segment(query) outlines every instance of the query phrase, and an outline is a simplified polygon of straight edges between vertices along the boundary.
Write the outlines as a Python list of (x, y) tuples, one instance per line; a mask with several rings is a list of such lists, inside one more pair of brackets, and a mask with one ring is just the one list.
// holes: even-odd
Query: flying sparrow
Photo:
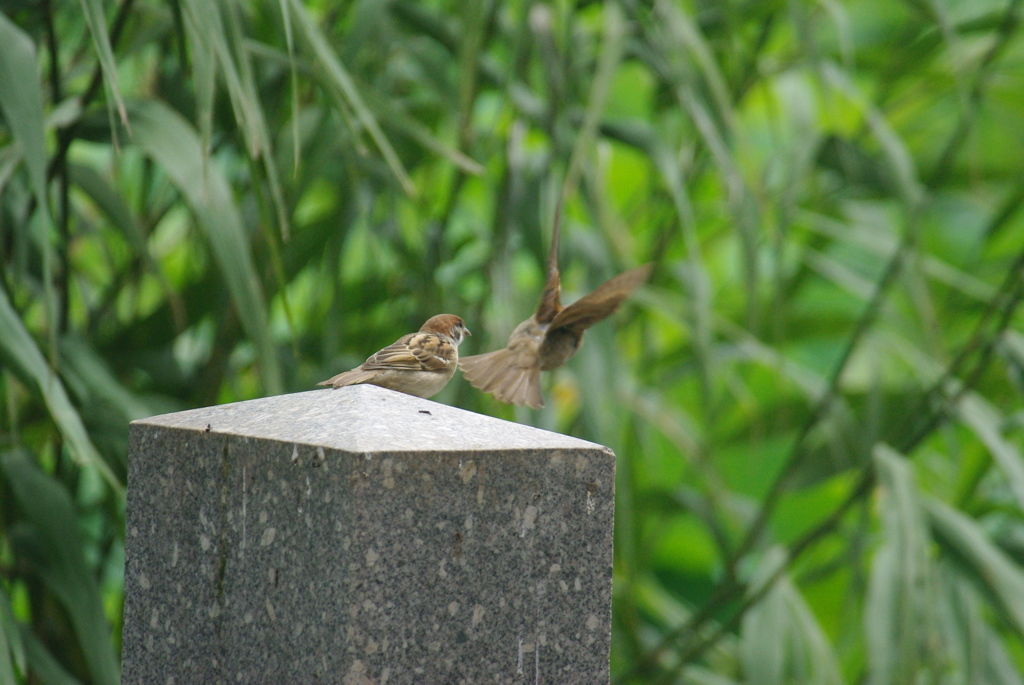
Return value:
[(592, 292), (564, 309), (560, 302), (560, 279), (558, 267), (559, 217), (561, 211), (556, 210), (552, 241), (548, 259), (548, 278), (537, 309), (533, 316), (519, 324), (512, 333), (506, 347), (499, 350), (462, 359), (459, 364), (466, 379), (475, 387), (491, 394), (500, 401), (536, 409), (545, 405), (540, 386), (540, 371), (550, 371), (562, 365), (578, 351), (586, 329), (612, 314), (632, 291), (649, 278), (654, 265), (647, 264), (631, 269), (608, 280)]
[(458, 364), (458, 346), (465, 336), (472, 335), (460, 317), (450, 314), (439, 314), (427, 320), (418, 332), (405, 335), (392, 344), (375, 353), (359, 366), (349, 371), (343, 372), (317, 385), (336, 387), (367, 383), (424, 398), (434, 396), (446, 385), (453, 375)]

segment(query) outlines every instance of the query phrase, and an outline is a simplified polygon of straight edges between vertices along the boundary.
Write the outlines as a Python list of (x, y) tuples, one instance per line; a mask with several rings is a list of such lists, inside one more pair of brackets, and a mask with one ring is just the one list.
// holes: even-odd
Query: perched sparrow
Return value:
[(339, 374), (318, 384), (338, 388), (350, 385), (367, 383), (425, 398), (435, 395), (446, 385), (453, 375), (458, 364), (458, 346), (465, 337), (471, 334), (460, 317), (450, 314), (439, 314), (427, 320), (417, 333), (407, 334), (394, 343), (370, 356), (364, 363), (354, 369)]
[(519, 324), (513, 331), (505, 348), (461, 359), (460, 366), (466, 379), (475, 387), (491, 394), (500, 401), (536, 409), (544, 405), (540, 384), (540, 371), (552, 370), (562, 365), (578, 351), (586, 329), (612, 314), (630, 293), (649, 278), (653, 265), (647, 264), (631, 269), (605, 282), (589, 294), (564, 309), (560, 303), (560, 281), (558, 265), (559, 218), (557, 212), (548, 262), (548, 279), (537, 309), (533, 316)]

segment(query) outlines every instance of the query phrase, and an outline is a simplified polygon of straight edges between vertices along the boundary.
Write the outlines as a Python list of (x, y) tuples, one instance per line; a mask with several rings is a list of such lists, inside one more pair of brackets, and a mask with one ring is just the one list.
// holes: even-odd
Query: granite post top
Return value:
[(132, 426), (146, 425), (315, 445), (349, 452), (370, 453), (433, 451), (452, 452), (496, 452), (527, 449), (555, 449), (612, 452), (604, 446), (557, 433), (499, 419), (371, 385), (364, 384), (334, 389), (326, 389), (281, 395), (161, 415), (133, 421)]

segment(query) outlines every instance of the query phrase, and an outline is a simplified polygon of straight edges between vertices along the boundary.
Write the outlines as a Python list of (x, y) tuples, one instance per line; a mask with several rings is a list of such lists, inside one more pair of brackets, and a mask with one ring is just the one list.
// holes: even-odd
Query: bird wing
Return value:
[(373, 354), (360, 367), (365, 370), (380, 370), (401, 369), (442, 372), (451, 368), (458, 362), (457, 349), (451, 342), (436, 334), (427, 332), (418, 332), (404, 336), (394, 343)]
[(548, 276), (534, 318), (538, 323), (549, 323), (562, 309), (560, 301), (560, 277), (558, 265), (558, 256), (562, 203), (561, 198), (556, 207), (553, 225), (552, 242), (549, 251), (547, 267)]
[(632, 292), (649, 278), (654, 265), (648, 263), (622, 273), (606, 281), (593, 291), (579, 300), (561, 310), (554, 318), (548, 328), (548, 334), (559, 328), (569, 328), (579, 333), (596, 323), (611, 315)]

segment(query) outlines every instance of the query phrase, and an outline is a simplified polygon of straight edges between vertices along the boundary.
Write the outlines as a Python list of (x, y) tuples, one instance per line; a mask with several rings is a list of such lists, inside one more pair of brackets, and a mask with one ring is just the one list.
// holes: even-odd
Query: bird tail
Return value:
[(488, 353), (462, 358), (459, 363), (465, 377), (474, 387), (491, 394), (500, 401), (520, 406), (525, 405), (533, 409), (537, 409), (545, 405), (540, 386), (540, 371), (538, 367), (526, 368), (513, 365), (513, 353), (506, 348)]
[(338, 374), (327, 380), (317, 383), (321, 386), (329, 386), (336, 388), (357, 384), (366, 383), (373, 380), (376, 375), (376, 371), (369, 371), (358, 368)]

